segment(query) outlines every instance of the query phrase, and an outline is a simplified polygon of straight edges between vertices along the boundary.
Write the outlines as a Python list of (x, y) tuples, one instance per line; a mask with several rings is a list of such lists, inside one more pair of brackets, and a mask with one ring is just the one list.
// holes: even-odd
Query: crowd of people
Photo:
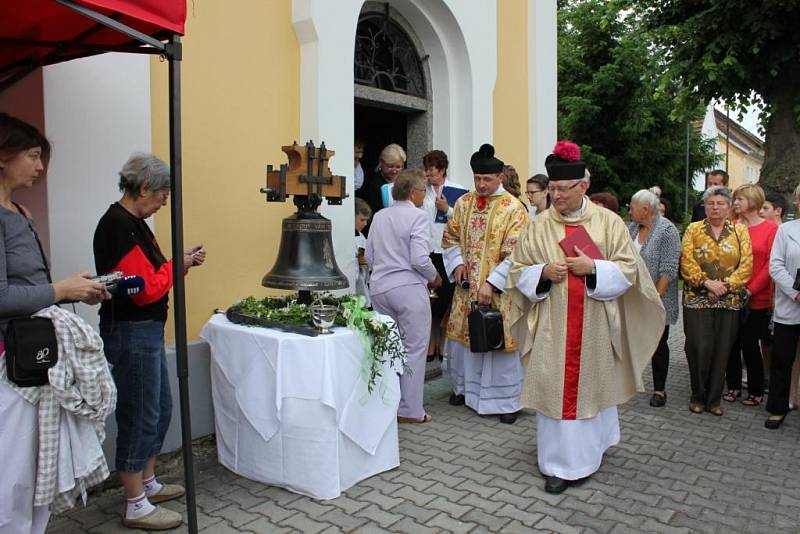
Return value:
[[(714, 170), (682, 238), (658, 186), (636, 192), (630, 200), (628, 225), (619, 217), (620, 201), (610, 191), (588, 195), (592, 180), (576, 144), (562, 140), (544, 162), (547, 173), (534, 175), (522, 185), (517, 171), (497, 157), (493, 146), (484, 144), (470, 158), (474, 189), (468, 190), (448, 178), (448, 155), (436, 149), (423, 156), (421, 169), (406, 168), (407, 153), (396, 143), (383, 148), (375, 172), (361, 170), (362, 143), (356, 145), (355, 241), (358, 270), (356, 289), (374, 309), (396, 320), (407, 352), (407, 370), (402, 376), (398, 423), (431, 423), (423, 398), (426, 361), (444, 359), (452, 390), (449, 402), (513, 425), (522, 408), (536, 411), (538, 464), (548, 492), (559, 493), (586, 480), (599, 469), (605, 451), (621, 440), (617, 407), (643, 389), (642, 372), (652, 361), (653, 389), (650, 406), (666, 406), (670, 328), (682, 315), (691, 384), (689, 411), (723, 416), (723, 400), (757, 408), (768, 392), (766, 428), (777, 429), (798, 403), (798, 342), (800, 338), (800, 221), (781, 222), (789, 207), (782, 196), (748, 183), (730, 191), (727, 173)], [(134, 153), (118, 173), (121, 196), (98, 221), (93, 244), (96, 273), (120, 271), (144, 280), (140, 293), (114, 299), (105, 286), (84, 272), (53, 282), (46, 256), (27, 209), (13, 200), (14, 192), (31, 186), (46, 171), (51, 144), (34, 126), (0, 112), (0, 359), (0, 445), (7, 458), (0, 495), (0, 529), (4, 532), (43, 532), (54, 504), (72, 500), (109, 473), (103, 459), (94, 471), (75, 475), (75, 484), (65, 490), (44, 483), (57, 460), (40, 453), (59, 454), (58, 422), (90, 421), (76, 454), (101, 451), (104, 416), (115, 409), (117, 425), (116, 466), (126, 499), (123, 523), (131, 528), (164, 529), (181, 525), (181, 515), (158, 504), (184, 495), (182, 486), (158, 482), (154, 467), (170, 422), (172, 405), (163, 334), (175, 261), (180, 261), (184, 275), (206, 261), (202, 244), (188, 249), (180, 259), (167, 260), (145, 221), (167, 203), (171, 178), (168, 165), (151, 154)], [(69, 389), (50, 383), (55, 394), (82, 400), (56, 409), (17, 383), (5, 372), (14, 340), (4, 335), (9, 322), (33, 314), (49, 318), (67, 341), (50, 377), (73, 372), (78, 383)], [(81, 318), (57, 305), (69, 302), (100, 303), (99, 337)], [(475, 324), (495, 329), (492, 338)], [(800, 185), (792, 198), (800, 208)]]
[[(783, 196), (749, 183), (730, 191), (727, 172), (718, 169), (707, 174), (707, 186), (682, 234), (658, 185), (634, 193), (627, 208), (628, 225), (620, 218), (620, 200), (611, 192), (587, 193), (592, 181), (576, 145), (560, 141), (545, 162), (548, 175), (536, 174), (526, 181), (524, 192), (516, 170), (496, 157), (492, 145), (483, 145), (470, 159), (475, 189), (452, 199), (442, 193), (443, 187), (458, 186), (447, 179), (447, 154), (436, 149), (422, 159), (423, 170), (403, 169), (407, 154), (396, 144), (384, 149), (376, 174), (367, 175), (357, 195), (370, 202), (369, 208), (357, 198), (357, 237), (364, 284), (358, 287), (378, 311), (395, 318), (406, 344), (411, 373), (401, 380), (402, 401), (397, 420), (402, 423), (431, 422), (422, 401), (425, 362), (443, 356), (452, 388), (450, 404), (467, 406), (480, 415), (498, 415), (502, 423), (513, 424), (523, 407), (536, 411), (539, 469), (546, 478), (545, 490), (557, 493), (586, 479), (599, 468), (604, 451), (620, 440), (616, 406), (642, 390), (642, 370), (651, 362), (653, 383), (650, 407), (666, 406), (670, 329), (682, 315), (691, 386), (687, 405), (691, 412), (723, 416), (723, 401), (758, 407), (768, 393), (766, 428), (778, 429), (789, 411), (797, 408), (798, 344), (800, 337), (800, 296), (795, 279), (800, 271), (800, 222), (781, 223), (788, 207)], [(473, 351), (469, 314), (481, 307), (500, 311), (503, 321), (502, 344), (480, 352)], [(368, 211), (375, 215), (367, 238), (360, 234)], [(391, 199), (374, 193), (377, 187), (391, 192)]]

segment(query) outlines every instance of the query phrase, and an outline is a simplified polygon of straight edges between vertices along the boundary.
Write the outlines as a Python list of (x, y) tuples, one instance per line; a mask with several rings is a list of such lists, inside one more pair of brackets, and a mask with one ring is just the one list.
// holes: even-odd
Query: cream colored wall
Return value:
[(498, 157), (508, 164), (515, 166), (523, 185), (530, 174), (528, 156), (529, 151), (528, 112), (528, 0), (504, 0), (497, 3), (498, 62), (497, 67), (497, 79), (494, 92), (494, 144)]
[[(745, 179), (746, 174), (745, 155), (743, 151), (731, 143), (728, 155), (728, 160), (727, 171), (729, 175), (729, 187), (733, 190), (747, 182)], [(727, 144), (724, 136), (720, 136), (719, 140), (720, 146), (720, 153), (722, 157), (718, 168), (725, 169), (726, 146)]]
[[(265, 165), (286, 163), (281, 146), (300, 139), (300, 94), (299, 47), (292, 24), (291, 2), (284, 0), (237, 0), (235, 10), (226, 2), (198, 2), (190, 4), (183, 47), (182, 75), (183, 197), (185, 246), (203, 243), (208, 253), (206, 265), (192, 271), (186, 280), (187, 332), (189, 339), (195, 338), (215, 307), (225, 308), (239, 298), (250, 295), (264, 296), (271, 292), (260, 285), (261, 278), (273, 264), (279, 243), (281, 220), (294, 211), (291, 203), (267, 203), (259, 190), (265, 183)], [(152, 62), (153, 150), (167, 160), (169, 152), (168, 138), (167, 65), (154, 58)], [(170, 211), (166, 206), (156, 214), (156, 237), (165, 251), (170, 249)], [(168, 336), (172, 338), (172, 320), (170, 316)]]

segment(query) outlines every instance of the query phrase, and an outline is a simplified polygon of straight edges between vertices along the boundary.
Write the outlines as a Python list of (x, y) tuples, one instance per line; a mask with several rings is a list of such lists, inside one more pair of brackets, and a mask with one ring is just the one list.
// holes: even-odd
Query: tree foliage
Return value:
[(766, 106), (761, 118), (766, 126), (765, 162), (762, 169), (761, 182), (766, 188), (786, 192), (794, 188), (800, 178), (800, 54), (800, 33), (797, 28), (800, 17), (800, 0), (628, 0), (629, 7), (640, 16), (659, 47), (664, 50), (665, 84), (680, 87), (675, 99), (683, 105), (721, 99), (742, 109), (750, 103), (754, 92), (761, 96)]
[[(687, 123), (703, 118), (704, 106), (695, 103), (678, 108), (674, 105), (678, 100), (669, 85), (660, 86), (663, 64), (650, 38), (637, 19), (624, 9), (625, 3), (597, 0), (574, 0), (559, 2), (558, 112), (559, 137), (573, 140), (582, 146), (584, 158), (592, 174), (592, 191), (612, 191), (624, 205), (637, 190), (658, 185), (674, 207), (684, 207)], [(690, 128), (689, 175), (714, 163), (712, 144), (702, 140), (696, 128)]]

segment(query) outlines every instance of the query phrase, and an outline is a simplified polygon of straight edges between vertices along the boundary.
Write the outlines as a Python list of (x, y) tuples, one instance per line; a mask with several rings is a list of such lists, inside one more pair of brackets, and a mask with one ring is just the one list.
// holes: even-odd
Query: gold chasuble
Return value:
[[(513, 301), (511, 313), (512, 331), (519, 342), (525, 377), (521, 400), (523, 407), (530, 408), (552, 419), (587, 419), (596, 416), (600, 410), (626, 402), (638, 391), (643, 391), (642, 373), (657, 347), (665, 326), (665, 310), (644, 262), (634, 249), (628, 229), (616, 214), (585, 200), (583, 212), (569, 218), (551, 208), (537, 216), (535, 224), (528, 225), (511, 257), (512, 263), (506, 289)], [(587, 295), (584, 278), (570, 274), (564, 282), (552, 284), (547, 298), (534, 304), (515, 287), (526, 268), (551, 262), (565, 262), (565, 255), (558, 243), (577, 225), (583, 225), (606, 260), (613, 262), (632, 286), (618, 298), (608, 301), (595, 300)]]
[[(472, 301), (476, 303), (478, 290), (497, 266), (510, 255), (518, 240), (520, 234), (528, 220), (527, 212), (521, 202), (511, 194), (503, 190), (500, 194), (481, 198), (474, 191), (463, 195), (455, 204), (453, 216), (448, 223), (442, 245), (445, 250), (459, 245), (470, 286), (467, 290), (455, 286), (447, 330), (448, 339), (457, 341), (468, 348), (470, 344), (467, 319)], [(505, 352), (517, 351), (517, 345), (510, 332), (509, 312), (511, 308), (511, 297), (506, 293), (495, 293), (492, 298), (492, 307), (499, 310), (504, 318)]]

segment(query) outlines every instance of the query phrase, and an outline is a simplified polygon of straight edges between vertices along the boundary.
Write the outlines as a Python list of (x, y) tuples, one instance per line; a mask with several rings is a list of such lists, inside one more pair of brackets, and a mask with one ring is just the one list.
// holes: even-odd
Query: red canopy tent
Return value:
[[(41, 66), (112, 51), (163, 55), (169, 62), (170, 144), (172, 250), (173, 258), (183, 255), (180, 78), (181, 45), (179, 36), (183, 34), (186, 15), (186, 0), (26, 0), (22, 2), (0, 1), (0, 93)], [(180, 401), (188, 522), (190, 532), (197, 532), (189, 401), (184, 279), (181, 262), (174, 262), (173, 306)]]

